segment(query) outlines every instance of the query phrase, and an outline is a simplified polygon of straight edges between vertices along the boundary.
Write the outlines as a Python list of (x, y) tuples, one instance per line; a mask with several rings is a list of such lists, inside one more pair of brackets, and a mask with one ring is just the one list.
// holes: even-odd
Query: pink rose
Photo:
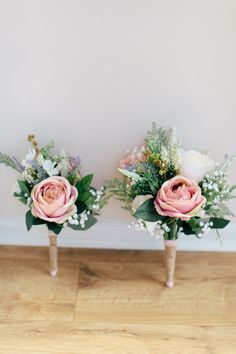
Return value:
[(147, 157), (145, 154), (145, 147), (141, 147), (139, 150), (137, 147), (134, 147), (132, 151), (126, 155), (126, 157), (120, 161), (119, 166), (120, 168), (124, 168), (128, 166), (133, 166), (137, 164), (138, 163), (146, 161)]
[(54, 222), (60, 224), (64, 223), (67, 219), (77, 211), (77, 208), (75, 204), (78, 195), (78, 191), (75, 187), (71, 186), (67, 179), (58, 176), (54, 176), (46, 179), (41, 182), (34, 187), (31, 193), (32, 200), (33, 204), (31, 212), (34, 216), (39, 218), (50, 222)]
[(177, 176), (165, 182), (160, 189), (156, 197), (155, 203), (155, 207), (157, 211), (160, 215), (167, 216), (175, 218), (179, 218), (182, 220), (188, 220), (195, 214), (205, 201), (205, 197), (201, 196), (201, 189), (196, 183), (189, 179), (181, 176)]

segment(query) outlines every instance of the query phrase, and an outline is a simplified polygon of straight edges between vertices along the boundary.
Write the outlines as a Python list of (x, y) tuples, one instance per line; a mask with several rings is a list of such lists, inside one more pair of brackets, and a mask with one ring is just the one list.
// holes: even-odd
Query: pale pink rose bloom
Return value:
[(41, 182), (34, 187), (31, 193), (32, 201), (32, 209), (31, 211), (34, 216), (49, 222), (54, 222), (60, 224), (64, 223), (70, 216), (77, 212), (77, 208), (75, 202), (78, 196), (78, 191), (73, 185), (72, 187), (66, 178), (58, 176), (54, 176), (46, 179)]
[(155, 207), (158, 213), (163, 216), (167, 216), (184, 220), (189, 220), (200, 208), (205, 201), (205, 197), (201, 196), (201, 189), (196, 183), (189, 179), (181, 176), (177, 176), (163, 183), (163, 184), (156, 197), (155, 203)]
[(147, 158), (145, 154), (145, 147), (143, 147), (139, 149), (136, 147), (134, 147), (132, 151), (126, 155), (126, 157), (120, 161), (119, 166), (120, 168), (124, 168), (128, 166), (134, 166), (138, 163), (146, 161)]

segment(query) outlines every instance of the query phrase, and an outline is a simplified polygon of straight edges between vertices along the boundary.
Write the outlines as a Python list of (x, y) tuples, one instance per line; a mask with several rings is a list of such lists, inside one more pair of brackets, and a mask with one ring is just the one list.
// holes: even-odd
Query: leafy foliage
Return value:
[(160, 155), (162, 147), (167, 145), (168, 140), (167, 135), (167, 133), (162, 127), (158, 128), (157, 127), (155, 123), (153, 123), (152, 126), (152, 130), (147, 132), (149, 133), (148, 134), (146, 140), (147, 147), (152, 153), (157, 155), (158, 156)]
[(130, 191), (130, 185), (127, 184), (127, 182), (126, 178), (123, 178), (123, 180), (120, 180), (116, 178), (112, 179), (114, 180), (108, 181), (106, 183), (106, 187), (110, 193), (110, 195), (115, 195), (117, 200), (121, 201), (122, 203), (122, 208), (130, 212), (132, 212), (132, 206), (131, 208), (133, 197)]

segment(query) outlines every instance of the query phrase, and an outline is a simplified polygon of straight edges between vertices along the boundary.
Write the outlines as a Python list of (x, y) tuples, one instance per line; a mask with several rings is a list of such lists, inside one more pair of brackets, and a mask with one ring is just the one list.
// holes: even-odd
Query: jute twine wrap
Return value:
[(175, 264), (176, 258), (176, 241), (174, 240), (166, 240), (165, 243), (165, 260), (166, 280), (166, 286), (170, 288), (172, 288), (174, 285)]
[(49, 230), (48, 232), (49, 240), (49, 251), (50, 269), (50, 275), (54, 277), (57, 275), (58, 269), (57, 251), (57, 237), (53, 232)]

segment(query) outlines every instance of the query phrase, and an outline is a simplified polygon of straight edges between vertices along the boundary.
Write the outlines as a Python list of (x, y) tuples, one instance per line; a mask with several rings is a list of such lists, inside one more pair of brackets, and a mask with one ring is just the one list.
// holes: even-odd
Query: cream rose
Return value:
[(49, 222), (54, 222), (60, 224), (64, 223), (67, 219), (77, 211), (77, 208), (75, 204), (78, 194), (77, 189), (68, 182), (68, 180), (63, 177), (56, 176), (45, 179), (34, 187), (31, 194), (32, 200), (32, 209), (31, 211), (34, 216)]
[(214, 161), (207, 156), (206, 154), (202, 154), (197, 151), (193, 150), (186, 151), (182, 150), (180, 150), (181, 163), (180, 174), (181, 175), (183, 176), (191, 179), (198, 183), (202, 180), (205, 174), (211, 170), (214, 166)]

